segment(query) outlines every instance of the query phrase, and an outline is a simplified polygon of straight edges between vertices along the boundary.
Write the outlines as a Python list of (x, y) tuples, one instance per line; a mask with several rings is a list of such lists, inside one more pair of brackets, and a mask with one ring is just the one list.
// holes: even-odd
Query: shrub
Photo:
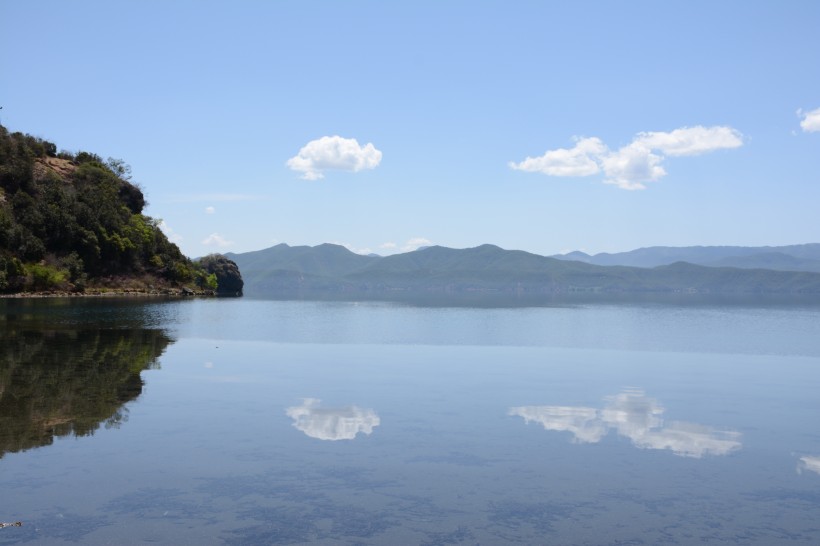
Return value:
[(44, 264), (31, 264), (25, 267), (29, 278), (29, 285), (34, 290), (52, 290), (56, 289), (67, 288), (66, 282), (68, 277), (68, 271)]

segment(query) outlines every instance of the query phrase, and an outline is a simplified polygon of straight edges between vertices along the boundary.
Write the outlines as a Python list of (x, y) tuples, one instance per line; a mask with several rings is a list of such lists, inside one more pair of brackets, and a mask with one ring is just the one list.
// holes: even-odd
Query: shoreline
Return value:
[(210, 291), (197, 291), (172, 288), (174, 289), (155, 289), (151, 290), (133, 289), (91, 289), (84, 292), (51, 291), (37, 292), (23, 292), (8, 294), (0, 294), (0, 299), (26, 299), (49, 298), (93, 298), (116, 297), (178, 297), (182, 298), (193, 297), (217, 297), (217, 293)]

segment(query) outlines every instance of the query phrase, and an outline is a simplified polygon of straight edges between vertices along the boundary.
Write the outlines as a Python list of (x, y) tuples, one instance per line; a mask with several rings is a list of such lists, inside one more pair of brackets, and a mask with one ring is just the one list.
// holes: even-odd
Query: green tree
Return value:
[[(74, 154), (58, 151), (55, 144), (29, 135), (12, 133), (0, 124), (0, 266), (0, 292), (49, 287), (66, 283), (84, 286), (110, 276), (152, 275), (161, 282), (175, 284), (194, 282), (206, 289), (212, 289), (213, 279), (202, 267), (184, 256), (176, 245), (170, 242), (160, 228), (160, 222), (142, 214), (146, 204), (143, 192), (138, 185), (131, 182), (131, 167), (121, 159), (110, 158), (106, 161), (96, 154), (84, 151)], [(56, 171), (46, 159), (55, 156), (71, 162)], [(17, 263), (26, 265), (25, 273), (17, 269)]]

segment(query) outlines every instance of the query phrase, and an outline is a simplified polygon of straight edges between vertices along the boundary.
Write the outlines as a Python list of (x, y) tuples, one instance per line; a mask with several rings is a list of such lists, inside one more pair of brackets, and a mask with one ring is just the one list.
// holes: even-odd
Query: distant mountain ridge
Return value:
[(745, 247), (735, 246), (647, 247), (620, 253), (602, 253), (591, 255), (578, 251), (552, 256), (556, 259), (578, 261), (596, 265), (609, 266), (656, 267), (682, 261), (694, 264), (713, 267), (734, 267), (746, 269), (767, 269), (785, 271), (803, 271), (820, 272), (820, 243), (782, 246)]
[[(240, 254), (230, 253), (224, 255), (236, 263), (242, 272), (246, 292), (250, 287), (250, 294), (257, 294), (308, 289), (315, 290), (338, 290), (337, 279), (362, 268), (373, 261), (383, 259), (378, 256), (365, 256), (351, 252), (343, 246), (327, 243), (315, 246), (292, 246), (282, 243), (265, 249)], [(249, 284), (245, 272), (246, 266), (251, 272)]]
[[(777, 271), (769, 269), (742, 269), (734, 267), (711, 267), (679, 261), (651, 268), (619, 265), (603, 266), (572, 259), (542, 256), (518, 250), (507, 250), (488, 244), (466, 249), (455, 249), (438, 246), (384, 257), (358, 255), (339, 245), (325, 244), (312, 247), (281, 244), (261, 251), (226, 255), (242, 269), (246, 295), (299, 292), (388, 294), (393, 293), (485, 292), (527, 294), (546, 294), (580, 292), (685, 292), (708, 293), (820, 293), (820, 273), (803, 271)], [(715, 260), (721, 259), (720, 253), (710, 256)]]

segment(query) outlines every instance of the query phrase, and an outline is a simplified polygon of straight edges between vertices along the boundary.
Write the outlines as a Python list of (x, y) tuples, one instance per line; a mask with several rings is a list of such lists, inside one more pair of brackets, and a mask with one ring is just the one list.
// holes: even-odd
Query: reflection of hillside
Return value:
[(302, 405), (288, 408), (285, 413), (294, 420), (293, 425), (310, 437), (325, 440), (350, 440), (355, 438), (358, 433), (371, 434), (374, 428), (380, 424), (380, 420), (377, 414), (371, 409), (364, 409), (354, 406), (350, 406), (339, 408), (323, 408), (319, 406), (320, 400), (316, 399), (305, 399)]
[(721, 431), (709, 426), (678, 421), (664, 423), (662, 416), (665, 410), (656, 400), (648, 397), (640, 390), (623, 392), (605, 399), (606, 403), (603, 409), (563, 406), (527, 406), (511, 408), (508, 414), (523, 417), (528, 424), (531, 420), (538, 423), (548, 430), (573, 432), (575, 442), (583, 443), (597, 443), (611, 430), (616, 430), (619, 435), (629, 438), (636, 447), (647, 449), (669, 450), (677, 455), (698, 458), (708, 455), (723, 455), (740, 448), (739, 433), (730, 431)]
[(127, 419), (123, 405), (141, 395), (143, 383), (139, 372), (157, 366), (157, 359), (172, 341), (166, 334), (157, 330), (132, 329), (126, 330), (40, 330), (5, 327), (0, 330), (0, 457), (9, 452), (15, 452), (52, 444), (54, 436), (90, 436), (103, 424), (107, 427), (117, 426)]

